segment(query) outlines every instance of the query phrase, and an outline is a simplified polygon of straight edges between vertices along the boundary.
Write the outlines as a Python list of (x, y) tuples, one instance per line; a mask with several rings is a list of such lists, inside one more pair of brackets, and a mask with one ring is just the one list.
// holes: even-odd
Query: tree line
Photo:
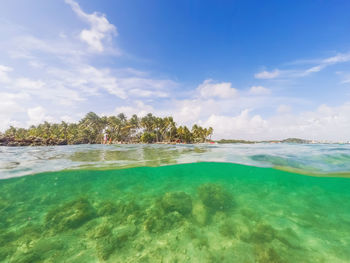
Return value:
[(44, 144), (89, 144), (110, 143), (156, 143), (160, 142), (201, 143), (210, 140), (213, 133), (213, 128), (204, 128), (195, 124), (191, 130), (186, 126), (177, 126), (172, 117), (158, 117), (150, 113), (141, 118), (134, 114), (129, 120), (123, 112), (115, 116), (104, 116), (100, 117), (93, 112), (90, 112), (77, 123), (68, 123), (63, 121), (60, 123), (53, 123), (45, 122), (36, 126), (32, 125), (28, 129), (22, 128), (17, 128), (12, 126), (3, 133), (2, 138), (12, 138), (18, 141), (40, 141)]

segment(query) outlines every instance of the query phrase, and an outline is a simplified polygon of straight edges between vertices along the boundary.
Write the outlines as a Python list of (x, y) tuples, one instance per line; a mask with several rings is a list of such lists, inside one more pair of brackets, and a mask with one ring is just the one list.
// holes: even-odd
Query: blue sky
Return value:
[(215, 138), (265, 139), (292, 137), (325, 140), (350, 140), (350, 44), (350, 1), (163, 1), (51, 0), (2, 0), (0, 12), (0, 95), (0, 129), (4, 130), (10, 125), (26, 127), (45, 121), (76, 121), (89, 111), (94, 111), (99, 114), (108, 115), (124, 112), (129, 116), (134, 113), (141, 115), (151, 112), (163, 116), (172, 114), (178, 124), (213, 126)]

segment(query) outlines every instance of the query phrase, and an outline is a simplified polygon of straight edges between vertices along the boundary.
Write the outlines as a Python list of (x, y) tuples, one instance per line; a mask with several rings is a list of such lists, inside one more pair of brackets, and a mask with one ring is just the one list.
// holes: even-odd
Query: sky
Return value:
[(54, 122), (75, 122), (91, 111), (101, 115), (115, 115), (123, 111), (129, 117), (134, 113), (142, 116), (150, 112), (160, 116), (173, 116), (177, 124), (191, 126), (195, 123), (214, 128), (214, 139), (228, 138), (254, 140), (280, 139), (294, 137), (316, 140), (350, 141), (350, 0), (283, 1), (237, 0), (226, 1), (192, 0), (165, 1), (161, 0), (110, 1), (106, 0), (1, 0), (0, 16), (0, 132), (11, 126), (28, 127), (45, 121)]

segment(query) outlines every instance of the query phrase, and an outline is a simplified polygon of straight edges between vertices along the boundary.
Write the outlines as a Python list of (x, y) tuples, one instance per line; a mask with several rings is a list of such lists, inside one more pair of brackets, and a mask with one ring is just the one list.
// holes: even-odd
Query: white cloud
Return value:
[(197, 91), (198, 91), (201, 97), (205, 98), (216, 97), (224, 99), (227, 98), (231, 98), (237, 96), (238, 92), (236, 89), (231, 87), (232, 84), (229, 82), (213, 83), (213, 80), (209, 79), (207, 79), (201, 84), (197, 87)]
[(84, 68), (78, 69), (79, 73), (78, 77), (73, 76), (72, 80), (76, 83), (73, 85), (78, 85), (83, 89), (93, 91), (97, 89), (100, 89), (108, 91), (111, 94), (123, 99), (126, 99), (127, 97), (126, 91), (124, 90), (118, 82), (117, 78), (112, 75), (109, 69), (98, 69), (94, 67), (86, 65)]
[(274, 70), (270, 72), (268, 71), (263, 71), (255, 74), (254, 77), (257, 79), (272, 79), (276, 78), (280, 75), (280, 71), (277, 69)]
[(75, 118), (69, 115), (64, 115), (60, 117), (61, 121), (63, 121), (69, 123), (73, 123), (78, 121), (80, 119), (76, 118)]
[(113, 114), (116, 115), (120, 113), (124, 113), (125, 115), (129, 117), (135, 114), (140, 117), (144, 116), (149, 113), (151, 113), (155, 114), (155, 111), (153, 107), (149, 105), (147, 105), (143, 102), (138, 100), (136, 101), (134, 101), (132, 106), (124, 106), (118, 107), (114, 110)]
[(55, 119), (52, 117), (47, 115), (46, 113), (46, 109), (40, 106), (36, 106), (38, 107), (30, 108), (27, 111), (27, 112), (29, 119), (27, 123), (29, 127), (29, 125), (37, 125), (45, 121), (51, 122), (55, 122)]
[(282, 104), (283, 105), (279, 105), (276, 111), (281, 114), (290, 113), (292, 108), (290, 106)]
[(203, 107), (201, 102), (196, 100), (183, 100), (185, 101), (180, 101), (179, 105), (176, 110), (169, 111), (169, 115), (173, 115), (176, 121), (179, 121), (180, 124), (185, 124), (189, 125), (194, 122), (198, 121), (200, 117), (203, 112)]
[(346, 83), (350, 83), (350, 74), (346, 76), (345, 76), (341, 83), (345, 84)]
[(23, 102), (23, 100), (28, 100), (30, 97), (25, 93), (14, 93), (0, 92), (1, 103), (0, 104), (0, 115), (5, 115), (10, 116), (15, 113), (20, 112), (24, 110), (22, 106), (21, 107), (21, 102)]
[(327, 58), (323, 60), (322, 59), (322, 64), (333, 64), (337, 63), (346, 62), (350, 61), (350, 53), (340, 53), (335, 56)]
[(129, 93), (134, 96), (138, 97), (153, 98), (163, 98), (168, 97), (168, 94), (165, 92), (160, 91), (156, 91), (141, 89), (131, 89)]
[(301, 68), (282, 70), (276, 69), (270, 72), (268, 71), (263, 71), (255, 74), (254, 77), (258, 79), (277, 79), (275, 78), (281, 79), (298, 78), (308, 76), (311, 74), (319, 72), (330, 66), (335, 64), (349, 62), (350, 60), (350, 53), (340, 53), (336, 55), (325, 59), (303, 60), (296, 61), (288, 64), (291, 65), (316, 64), (306, 69), (299, 69)]
[(13, 69), (11, 67), (3, 66), (5, 65), (0, 65), (0, 83), (6, 83), (10, 82), (10, 79), (8, 75), (8, 72), (11, 72)]
[(267, 125), (267, 121), (262, 119), (262, 117), (258, 115), (255, 115), (251, 117), (249, 115), (249, 109), (245, 109), (238, 115), (233, 117), (229, 116), (212, 115), (204, 122), (199, 123), (205, 126), (209, 128), (209, 126), (214, 128), (214, 138), (224, 138), (245, 139), (249, 138), (254, 137), (258, 134), (260, 135), (266, 129)]
[(267, 95), (271, 94), (271, 90), (262, 86), (253, 86), (249, 89), (249, 93), (253, 95)]
[(214, 129), (214, 138), (227, 138), (253, 140), (259, 140), (282, 139), (290, 137), (295, 137), (309, 139), (340, 141), (338, 140), (349, 141), (350, 119), (350, 102), (336, 107), (331, 107), (327, 105), (322, 105), (313, 111), (306, 111), (299, 114), (295, 114), (283, 112), (266, 119), (263, 118), (259, 115), (250, 115), (248, 110), (244, 110), (238, 116), (212, 115), (210, 117), (200, 123), (205, 126), (212, 126)]
[(28, 94), (24, 93), (16, 93), (0, 92), (0, 96), (1, 100), (0, 105), (0, 131), (2, 131), (6, 129), (11, 125), (19, 124), (14, 119), (15, 116), (20, 114), (25, 111), (25, 107), (23, 106), (23, 102), (27, 101), (31, 98)]
[(90, 29), (84, 29), (80, 34), (80, 39), (88, 44), (91, 49), (98, 52), (103, 52), (105, 48), (104, 45), (103, 40), (110, 41), (112, 36), (117, 34), (117, 30), (115, 26), (108, 21), (104, 14), (100, 14), (96, 12), (89, 14), (85, 13), (80, 7), (79, 4), (72, 0), (65, 0), (66, 3), (70, 5), (73, 11), (83, 20), (89, 23), (91, 27)]
[(26, 78), (19, 78), (15, 80), (15, 84), (14, 84), (18, 89), (23, 90), (27, 89), (32, 90), (40, 90), (44, 88), (45, 84), (43, 81), (39, 80), (33, 80)]

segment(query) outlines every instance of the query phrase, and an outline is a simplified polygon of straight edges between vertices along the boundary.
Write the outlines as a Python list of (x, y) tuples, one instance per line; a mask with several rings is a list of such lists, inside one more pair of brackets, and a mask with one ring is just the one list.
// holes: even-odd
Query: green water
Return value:
[(224, 163), (194, 163), (159, 167), (149, 167), (102, 171), (81, 170), (45, 173), (0, 181), (0, 262), (7, 262), (196, 262), (350, 262), (350, 178), (321, 178), (289, 173), (269, 168), (262, 168)]

